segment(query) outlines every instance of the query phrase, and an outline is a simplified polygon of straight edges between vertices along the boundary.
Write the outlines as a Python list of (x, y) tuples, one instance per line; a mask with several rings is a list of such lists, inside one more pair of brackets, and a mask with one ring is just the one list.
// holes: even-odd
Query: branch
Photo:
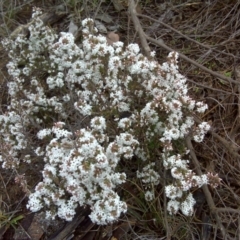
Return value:
[(226, 140), (214, 132), (210, 129), (210, 131), (209, 131), (212, 135), (213, 137), (217, 138), (228, 151), (229, 153), (238, 159), (239, 159), (239, 155), (240, 156), (238, 152), (240, 149), (236, 144), (237, 143), (233, 143), (232, 141), (232, 143)]
[(135, 1), (134, 0), (130, 0), (129, 3), (129, 11), (131, 15), (132, 20), (134, 24), (135, 29), (138, 33), (140, 38), (141, 44), (143, 48), (144, 53), (149, 59), (151, 50), (148, 44), (145, 36), (146, 36), (143, 30), (140, 22), (137, 16), (136, 7)]
[[(227, 82), (228, 82), (240, 85), (240, 82), (232, 79), (233, 78), (227, 77), (221, 74), (211, 70), (207, 68), (193, 60), (189, 58), (183, 54), (179, 52), (179, 57), (198, 67), (206, 72), (210, 73), (210, 74)], [(147, 40), (148, 40), (153, 43), (169, 51), (175, 51), (175, 50), (171, 48), (165, 44), (164, 44), (162, 40), (156, 40), (146, 35), (145, 35)]]
[(217, 208), (216, 211), (219, 212), (228, 212), (231, 213), (229, 212), (233, 213), (240, 214), (240, 210), (239, 209), (235, 209), (227, 207), (223, 207), (225, 208)]
[[(137, 15), (141, 16), (143, 15), (137, 14), (135, 7), (136, 9), (136, 5), (134, 1), (135, 0), (130, 0), (129, 5), (129, 9), (135, 28), (138, 33), (140, 37), (142, 47), (146, 56), (149, 57), (150, 55), (151, 50), (147, 42), (147, 40), (169, 51), (175, 51), (175, 50), (171, 48), (164, 43), (162, 39), (158, 40), (156, 40), (146, 35), (142, 28), (141, 24), (137, 16)], [(206, 72), (210, 73), (210, 74), (227, 82), (232, 83), (239, 85), (240, 85), (240, 82), (232, 79), (221, 74), (211, 70), (195, 61), (189, 58), (185, 55), (179, 52), (179, 56), (183, 59), (198, 67)]]
[(203, 47), (210, 50), (210, 51), (214, 51), (225, 55), (232, 56), (230, 57), (234, 58), (236, 57), (232, 54), (223, 52), (216, 49), (214, 49), (212, 48), (217, 46), (213, 46), (211, 47), (201, 43), (187, 36), (174, 28), (160, 20), (157, 20), (153, 18), (143, 14), (137, 14), (137, 16), (146, 18), (153, 21), (157, 22), (167, 28), (181, 36), (190, 41), (194, 42), (194, 43)]
[[(56, 12), (46, 13), (42, 14), (39, 18), (43, 21), (44, 24), (48, 24), (51, 25), (56, 22), (63, 18), (63, 17), (67, 15), (67, 14), (63, 12), (59, 12), (55, 11)], [(16, 28), (10, 35), (10, 38), (15, 39), (20, 33), (26, 35), (27, 35), (29, 26), (31, 25), (34, 20), (33, 18), (30, 22), (24, 25), (21, 25)]]
[[(202, 84), (198, 82), (196, 82), (190, 79), (187, 79), (187, 81), (193, 83), (198, 86), (202, 87), (206, 89), (211, 89), (209, 90), (220, 92), (233, 96), (237, 96), (237, 95), (236, 93), (223, 90), (215, 88), (208, 86), (207, 86), (204, 84)], [(240, 83), (239, 86), (240, 88)]]
[[(239, 155), (240, 156), (238, 152), (240, 149), (240, 148), (236, 143), (227, 141), (227, 140), (222, 137), (216, 133), (215, 133), (211, 128), (208, 132), (222, 144), (223, 146), (229, 153), (230, 154), (238, 159), (239, 159)], [(196, 116), (195, 115), (194, 119), (199, 125), (201, 122), (201, 120)]]
[[(203, 185), (202, 188), (204, 193), (209, 207), (211, 212), (214, 216), (216, 220), (221, 232), (224, 239), (226, 239), (225, 237), (227, 236), (226, 231), (217, 213), (216, 207), (210, 192), (207, 185)], [(202, 174), (201, 168), (200, 167), (199, 162), (196, 156), (190, 137), (187, 137), (186, 140), (186, 144), (189, 150), (190, 150), (190, 154), (195, 168), (198, 175), (201, 176)]]

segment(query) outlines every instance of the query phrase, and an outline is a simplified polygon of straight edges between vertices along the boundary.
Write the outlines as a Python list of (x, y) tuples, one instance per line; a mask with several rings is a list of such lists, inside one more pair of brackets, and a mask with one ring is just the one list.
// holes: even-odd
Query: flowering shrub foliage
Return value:
[[(139, 159), (139, 168), (136, 176), (148, 189), (145, 194), (146, 200), (151, 201), (154, 197), (154, 186), (161, 184), (159, 166), (171, 172), (171, 184), (164, 186), (166, 195), (170, 200), (167, 207), (170, 214), (175, 214), (180, 210), (187, 216), (192, 214), (195, 201), (190, 191), (191, 187), (200, 187), (209, 182), (209, 175), (196, 176), (188, 166), (187, 153), (183, 139), (189, 134), (196, 142), (201, 142), (210, 127), (206, 122), (196, 125), (191, 113), (202, 113), (208, 108), (204, 103), (195, 101), (189, 96), (185, 77), (179, 73), (177, 63), (178, 55), (175, 51), (170, 53), (166, 62), (161, 64), (154, 60), (154, 53), (150, 54), (152, 59), (148, 59), (141, 54), (138, 44), (130, 44), (126, 47), (121, 41), (109, 46), (105, 37), (97, 33), (92, 19), (85, 19), (82, 23), (82, 44), (77, 45), (72, 34), (63, 32), (58, 36), (48, 27), (44, 25), (39, 16), (42, 11), (35, 9), (32, 23), (29, 27), (29, 36), (19, 35), (15, 40), (7, 39), (3, 41), (3, 45), (9, 52), (10, 61), (7, 66), (11, 79), (8, 83), (8, 92), (10, 96), (10, 102), (6, 110), (0, 117), (0, 159), (4, 168), (16, 168), (23, 164), (34, 164), (38, 161), (44, 161), (45, 165), (42, 174), (43, 180), (37, 184), (34, 192), (30, 194), (27, 207), (34, 212), (44, 208), (48, 217), (54, 218), (58, 216), (69, 221), (74, 217), (77, 206), (91, 205), (91, 220), (99, 224), (106, 224), (117, 220), (121, 213), (127, 212), (127, 205), (115, 191), (117, 186), (125, 182), (128, 174), (120, 168), (119, 161), (131, 162), (132, 158)], [(89, 119), (89, 123), (84, 128), (80, 123), (85, 119)], [(40, 76), (39, 71), (46, 73), (44, 79)]]

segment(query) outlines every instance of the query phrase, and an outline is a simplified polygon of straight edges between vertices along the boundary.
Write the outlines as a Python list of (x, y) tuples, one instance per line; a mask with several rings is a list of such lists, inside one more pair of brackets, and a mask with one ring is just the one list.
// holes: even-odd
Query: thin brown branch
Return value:
[(129, 3), (129, 10), (131, 17), (132, 20), (134, 24), (135, 29), (138, 33), (140, 38), (141, 43), (144, 53), (147, 57), (150, 57), (150, 54), (151, 50), (149, 46), (145, 36), (146, 36), (143, 30), (140, 22), (137, 16), (136, 7), (138, 5), (136, 5), (134, 0), (130, 0)]
[[(202, 188), (204, 193), (209, 207), (211, 212), (214, 216), (216, 220), (221, 232), (224, 239), (227, 239), (227, 234), (225, 229), (223, 225), (222, 224), (221, 220), (218, 215), (216, 209), (216, 207), (211, 194), (209, 190), (207, 185), (203, 185)], [(200, 165), (195, 153), (190, 137), (187, 137), (186, 140), (186, 144), (187, 146), (190, 151), (191, 158), (197, 173), (200, 177), (203, 174), (201, 170)]]
[(212, 136), (219, 140), (219, 143), (220, 141), (222, 145), (227, 149), (229, 153), (238, 159), (240, 156), (238, 153), (239, 149), (239, 147), (235, 144), (232, 142), (230, 142), (226, 140), (220, 136), (216, 133), (211, 130), (209, 131), (212, 135)]
[[(229, 77), (227, 77), (221, 74), (211, 70), (204, 66), (189, 58), (183, 54), (177, 51), (179, 53), (179, 57), (198, 67), (206, 72), (210, 73), (210, 74), (227, 82), (237, 84), (238, 84), (239, 86), (240, 82), (236, 81)], [(148, 40), (156, 45), (157, 45), (169, 51), (176, 51), (162, 42), (164, 41), (159, 41), (154, 39), (146, 35), (145, 35), (147, 40)]]
[[(164, 198), (164, 215), (165, 225), (167, 237), (167, 240), (171, 239), (169, 226), (168, 221), (167, 215), (168, 217), (167, 208), (167, 198), (165, 193), (165, 191), (163, 196)], [(166, 169), (164, 169), (163, 185), (165, 188), (166, 184)]]
[(188, 82), (191, 82), (198, 86), (202, 87), (206, 89), (210, 89), (210, 90), (224, 93), (232, 96), (235, 95), (237, 94), (233, 92), (232, 92), (219, 89), (208, 86), (207, 86), (204, 84), (202, 84), (198, 82), (196, 82), (190, 79), (187, 79)]
[[(137, 16), (136, 7), (134, 0), (130, 0), (129, 5), (129, 9), (135, 28), (138, 33), (140, 37), (142, 47), (146, 56), (149, 57), (150, 55), (151, 50), (147, 42), (147, 40), (169, 51), (175, 51), (175, 50), (171, 48), (164, 43), (162, 39), (158, 40), (156, 40), (152, 38), (145, 34), (143, 30), (140, 22)], [(210, 74), (227, 82), (236, 84), (240, 84), (238, 81), (236, 81), (229, 77), (224, 76), (224, 75), (211, 70), (195, 61), (189, 58), (183, 54), (179, 52), (179, 56), (183, 59), (198, 67), (206, 72), (210, 73)]]
[(208, 46), (197, 41), (187, 36), (174, 28), (167, 24), (159, 20), (157, 20), (153, 18), (143, 14), (137, 14), (137, 16), (146, 18), (153, 21), (160, 23), (160, 24), (174, 32), (188, 40), (195, 43), (196, 44), (210, 50), (210, 51), (214, 51), (222, 54), (230, 56), (234, 58), (236, 57), (232, 54), (223, 52), (213, 48), (217, 46)]
[(219, 212), (229, 212), (233, 213), (240, 214), (240, 210), (239, 209), (235, 209), (228, 207), (224, 207), (226, 208), (217, 208), (216, 211)]
[[(56, 10), (55, 12), (47, 13), (42, 14), (39, 18), (43, 21), (44, 24), (48, 24), (51, 25), (56, 22), (63, 18), (63, 17), (67, 15), (66, 13), (58, 13)], [(34, 20), (31, 20), (30, 22), (24, 25), (21, 25), (16, 28), (10, 35), (10, 38), (15, 39), (20, 33), (26, 35), (27, 35), (29, 26), (33, 23)]]
[[(238, 159), (240, 155), (238, 154), (239, 148), (240, 147), (235, 144), (233, 143), (235, 142), (230, 142), (225, 139), (216, 133), (211, 129), (210, 128), (209, 132), (212, 136), (218, 140), (222, 145), (229, 153), (230, 154)], [(199, 125), (201, 122), (201, 120), (196, 116), (195, 115), (194, 119)]]
[[(240, 64), (238, 63), (237, 63), (234, 68), (234, 71), (235, 79), (240, 82)], [(237, 120), (239, 126), (240, 124), (240, 94), (239, 94), (238, 95), (238, 113)], [(240, 86), (239, 84), (236, 90), (239, 91), (237, 92), (240, 93)]]

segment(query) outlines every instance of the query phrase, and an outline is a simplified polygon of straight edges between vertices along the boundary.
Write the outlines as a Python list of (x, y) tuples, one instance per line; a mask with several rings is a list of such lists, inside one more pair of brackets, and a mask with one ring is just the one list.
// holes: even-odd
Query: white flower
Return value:
[(164, 139), (163, 137), (164, 141), (167, 140), (171, 141), (172, 139), (176, 140), (178, 139), (180, 135), (180, 131), (176, 128), (172, 128), (170, 129), (166, 129), (164, 133), (164, 137), (165, 135)]
[(175, 167), (174, 166), (171, 170), (172, 177), (176, 179), (181, 179), (179, 180), (183, 179), (184, 176), (183, 173), (182, 173), (180, 168)]
[(50, 129), (45, 129), (41, 130), (37, 133), (37, 137), (40, 139), (42, 139), (51, 134), (52, 132), (52, 130)]
[(127, 50), (131, 52), (133, 55), (137, 55), (140, 51), (139, 45), (137, 44), (129, 44), (127, 48)]
[(196, 103), (197, 111), (197, 112), (202, 113), (203, 113), (208, 109), (208, 105), (203, 103), (204, 102), (198, 102)]
[(137, 177), (141, 179), (144, 184), (149, 184), (158, 185), (160, 180), (160, 175), (153, 169), (155, 165), (155, 163), (152, 163), (147, 165), (142, 169), (141, 173), (140, 171), (137, 171)]
[(105, 118), (101, 117), (94, 117), (91, 121), (91, 127), (95, 130), (102, 132), (106, 129), (106, 122)]
[(176, 200), (170, 199), (172, 200), (168, 201), (167, 206), (167, 210), (172, 216), (172, 214), (176, 214), (180, 208), (180, 202)]
[(150, 54), (151, 57), (155, 57), (156, 53), (155, 51), (152, 51)]
[(121, 201), (120, 202), (119, 196), (115, 193), (110, 191), (110, 192), (104, 200), (100, 200), (96, 201), (96, 202), (92, 208), (92, 212), (89, 216), (93, 223), (96, 223), (100, 225), (104, 225), (110, 223), (112, 223), (118, 219), (121, 213), (125, 213), (127, 209), (127, 204)]
[(190, 216), (192, 215), (194, 210), (194, 206), (196, 202), (191, 193), (189, 193), (189, 194), (186, 199), (186, 200), (181, 203), (180, 208), (182, 212), (185, 216)]
[(130, 127), (131, 125), (131, 120), (128, 118), (123, 118), (119, 120), (118, 125), (119, 128), (126, 129)]
[(145, 192), (145, 197), (146, 201), (150, 201), (154, 200), (154, 196), (155, 198), (154, 193), (153, 191), (149, 191), (149, 190)]
[(165, 187), (165, 191), (166, 197), (170, 198), (171, 199), (181, 198), (183, 193), (181, 189), (178, 187), (173, 185), (169, 185)]
[(118, 56), (114, 56), (110, 58), (108, 63), (108, 67), (110, 71), (111, 70), (121, 67), (121, 62), (119, 57)]
[(91, 18), (87, 18), (82, 21), (82, 25), (83, 27), (87, 27), (89, 23), (90, 24), (93, 24), (94, 23), (92, 19)]
[(80, 110), (78, 111), (84, 115), (84, 116), (91, 115), (92, 111), (92, 106), (87, 104), (78, 105), (77, 101), (74, 105), (77, 110)]
[(32, 212), (36, 212), (43, 208), (42, 202), (41, 201), (38, 196), (38, 194), (31, 194), (29, 197), (29, 202), (28, 200), (27, 208), (29, 208)]
[(211, 126), (206, 122), (202, 122), (202, 123), (198, 125), (199, 129), (203, 132), (205, 133), (210, 130)]

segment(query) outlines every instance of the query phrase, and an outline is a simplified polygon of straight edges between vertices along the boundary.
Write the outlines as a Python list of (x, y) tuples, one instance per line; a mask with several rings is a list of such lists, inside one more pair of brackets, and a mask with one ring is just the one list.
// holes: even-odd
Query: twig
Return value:
[[(179, 52), (179, 57), (187, 61), (203, 70), (218, 78), (219, 78), (227, 82), (228, 82), (240, 85), (240, 82), (236, 81), (229, 77), (227, 77), (221, 74), (211, 70), (204, 66), (189, 58), (183, 54)], [(145, 35), (147, 40), (148, 40), (153, 43), (169, 51), (176, 51), (162, 42), (164, 41), (159, 41), (154, 39), (146, 35)]]
[(206, 89), (209, 89), (213, 91), (223, 92), (224, 93), (232, 96), (233, 95), (237, 95), (233, 92), (231, 92), (215, 88), (208, 86), (205, 85), (194, 81), (190, 79), (187, 79), (187, 81), (193, 83), (198, 86), (202, 87)]
[[(165, 192), (164, 193), (164, 216), (166, 231), (167, 237), (166, 235), (167, 239), (167, 240), (171, 239), (169, 225), (168, 225), (167, 210), (167, 198)], [(165, 188), (166, 184), (166, 169), (164, 169), (163, 185)]]
[[(240, 82), (240, 65), (239, 63), (235, 65), (234, 70), (235, 79)], [(238, 114), (237, 121), (240, 126), (240, 86), (239, 84), (237, 89), (236, 89), (238, 92)]]
[[(135, 28), (138, 33), (140, 37), (142, 47), (146, 56), (149, 57), (151, 51), (147, 41), (148, 40), (153, 43), (169, 51), (175, 51), (175, 50), (171, 48), (164, 43), (162, 39), (158, 40), (156, 40), (152, 38), (145, 34), (141, 26), (141, 24), (137, 16), (138, 15), (135, 9), (136, 6), (134, 0), (130, 0), (129, 6), (129, 10), (134, 24)], [(240, 82), (236, 81), (229, 77), (227, 77), (221, 74), (211, 70), (204, 66), (189, 58), (183, 54), (179, 52), (179, 56), (183, 59), (187, 61), (205, 71), (216, 77), (228, 82), (240, 85)]]
[(238, 240), (240, 239), (240, 218), (238, 218)]
[[(228, 239), (226, 238), (227, 234), (226, 231), (217, 213), (215, 204), (212, 197), (207, 185), (203, 185), (202, 188), (204, 193), (209, 207), (211, 212), (214, 216), (216, 220), (221, 232), (224, 239)], [(197, 158), (192, 144), (191, 141), (190, 137), (187, 137), (186, 140), (186, 144), (189, 150), (190, 150), (190, 154), (195, 168), (198, 175), (201, 176), (202, 174), (202, 172)]]
[(238, 159), (240, 155), (238, 154), (239, 148), (238, 146), (233, 144), (234, 143), (231, 143), (220, 136), (211, 130), (209, 132), (211, 133), (213, 137), (217, 138), (228, 151), (231, 154)]
[(135, 1), (134, 0), (130, 0), (129, 3), (129, 11), (131, 15), (132, 20), (134, 24), (135, 29), (138, 33), (140, 38), (141, 44), (143, 48), (144, 53), (149, 59), (151, 50), (148, 44), (145, 36), (146, 36), (143, 30), (139, 20), (137, 16), (136, 7)]
[[(51, 25), (56, 22), (68, 14), (64, 13), (58, 13), (56, 10), (55, 12), (47, 13), (42, 14), (39, 18), (43, 21), (44, 24), (47, 24)], [(21, 33), (25, 35), (27, 35), (28, 31), (28, 27), (33, 23), (34, 19), (27, 23), (28, 24), (18, 26), (10, 35), (10, 38), (14, 39)]]
[[(220, 136), (211, 129), (210, 128), (209, 132), (212, 136), (218, 140), (228, 151), (231, 154), (238, 159), (240, 155), (238, 154), (239, 148), (236, 144), (234, 146), (234, 143), (231, 143), (223, 138), (223, 137)], [(201, 122), (197, 116), (195, 116), (194, 119), (196, 122), (200, 124)]]
[(95, 20), (97, 15), (99, 12), (99, 10), (103, 2), (103, 0), (100, 0), (100, 1), (95, 12), (93, 19)]
[(68, 239), (68, 237), (72, 234), (80, 223), (83, 222), (83, 221), (88, 214), (89, 216), (89, 210), (87, 207), (86, 209), (79, 207), (76, 212), (77, 212), (75, 216), (71, 222), (65, 223), (67, 224), (63, 227), (57, 232), (54, 233), (47, 239), (52, 240), (59, 240)]
[(219, 212), (229, 212), (233, 213), (240, 214), (240, 210), (239, 209), (235, 209), (228, 207), (224, 207), (226, 208), (217, 208), (216, 211)]
[(220, 51), (216, 49), (214, 49), (212, 48), (217, 46), (213, 46), (211, 47), (201, 43), (187, 36), (174, 28), (160, 20), (159, 19), (157, 20), (153, 18), (143, 14), (137, 14), (137, 16), (146, 18), (153, 21), (157, 22), (167, 28), (188, 40), (193, 42), (205, 48), (210, 50), (211, 51), (219, 52), (219, 53), (230, 56), (234, 58), (236, 57), (232, 54), (227, 53)]

